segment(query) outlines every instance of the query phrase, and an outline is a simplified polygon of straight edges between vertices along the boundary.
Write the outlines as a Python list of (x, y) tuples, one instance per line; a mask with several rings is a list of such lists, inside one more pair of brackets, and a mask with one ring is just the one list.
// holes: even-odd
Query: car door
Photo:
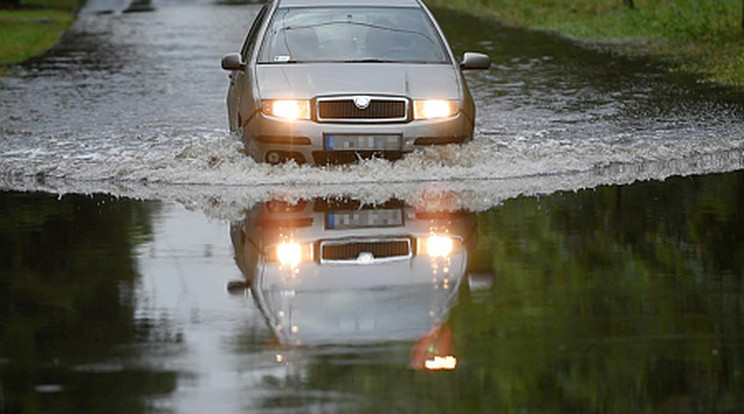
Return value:
[(246, 64), (245, 70), (239, 70), (231, 71), (229, 75), (229, 84), (227, 97), (228, 117), (230, 131), (233, 132), (239, 131), (242, 127), (242, 118), (240, 112), (241, 101), (246, 87), (250, 88), (250, 78), (252, 70), (252, 56), (257, 46), (260, 30), (268, 14), (269, 6), (269, 2), (261, 8), (253, 22), (244, 42), (241, 52), (242, 59)]

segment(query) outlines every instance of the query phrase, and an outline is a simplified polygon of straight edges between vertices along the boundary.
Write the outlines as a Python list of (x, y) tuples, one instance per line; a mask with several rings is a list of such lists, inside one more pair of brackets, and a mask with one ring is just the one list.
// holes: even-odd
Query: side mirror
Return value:
[(226, 289), (230, 295), (240, 296), (244, 296), (248, 292), (250, 288), (250, 284), (243, 280), (236, 280), (228, 282)]
[(469, 288), (471, 292), (480, 291), (485, 291), (490, 290), (493, 288), (495, 281), (495, 273), (488, 271), (490, 272), (483, 272), (471, 273), (467, 274), (467, 280)]
[(487, 55), (481, 53), (469, 52), (465, 52), (463, 58), (463, 60), (460, 65), (460, 68), (464, 70), (479, 69), (489, 69), (491, 64), (490, 59)]
[(241, 71), (245, 70), (245, 64), (242, 60), (241, 55), (237, 53), (232, 53), (226, 55), (222, 58), (221, 65), (224, 70), (235, 71), (239, 70)]

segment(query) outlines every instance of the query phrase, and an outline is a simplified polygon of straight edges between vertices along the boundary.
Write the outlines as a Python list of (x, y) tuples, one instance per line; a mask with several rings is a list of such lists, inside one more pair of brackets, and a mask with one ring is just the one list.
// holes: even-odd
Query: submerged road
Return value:
[(91, 0), (55, 50), (25, 65), (19, 78), (0, 79), (0, 412), (109, 413), (434, 413), (549, 412), (553, 413), (744, 412), (744, 317), (744, 101), (740, 93), (668, 72), (661, 63), (594, 52), (549, 35), (510, 28), (446, 10), (434, 10), (458, 54), (474, 49), (489, 53), (495, 65), (489, 71), (467, 74), (479, 111), (473, 144), (430, 149), (393, 163), (381, 159), (328, 168), (258, 165), (240, 152), (241, 144), (228, 134), (225, 110), (226, 74), (218, 67), (221, 56), (237, 50), (258, 6), (201, 1), (155, 0), (149, 13), (123, 13), (128, 1)]
[(234, 192), (221, 186), (243, 187), (246, 197), (259, 201), (267, 199), (265, 186), (313, 184), (288, 191), (312, 197), (334, 191), (325, 188), (383, 183), (385, 187), (368, 190), (365, 197), (385, 199), (393, 182), (401, 193), (411, 192), (407, 184), (431, 180), (450, 183), (457, 188), (483, 192), (475, 198), (489, 205), (520, 194), (540, 194), (672, 176), (736, 170), (744, 166), (744, 100), (741, 93), (697, 82), (691, 76), (669, 74), (662, 64), (642, 59), (624, 59), (586, 49), (549, 35), (499, 26), (493, 22), (445, 10), (434, 10), (458, 56), (469, 50), (487, 52), (494, 62), (491, 71), (467, 74), (478, 109), (475, 142), (461, 147), (431, 148), (396, 163), (369, 161), (355, 165), (321, 169), (288, 165), (272, 167), (255, 163), (240, 153), (241, 144), (227, 133), (225, 107), (227, 76), (218, 66), (222, 55), (237, 50), (259, 6), (220, 4), (208, 1), (155, 1), (149, 13), (121, 13), (129, 1), (92, 0), (55, 50), (23, 67), (21, 77), (0, 79), (0, 185), (7, 189), (38, 189), (54, 192), (100, 192), (143, 198), (177, 199), (205, 203), (209, 199), (229, 199)]

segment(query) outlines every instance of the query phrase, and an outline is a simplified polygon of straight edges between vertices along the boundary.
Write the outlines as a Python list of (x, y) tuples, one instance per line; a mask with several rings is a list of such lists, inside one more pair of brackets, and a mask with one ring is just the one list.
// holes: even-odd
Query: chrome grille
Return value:
[(342, 98), (320, 98), (317, 102), (317, 116), (319, 121), (356, 122), (388, 122), (403, 121), (407, 120), (408, 102), (405, 98), (393, 98), (369, 97), (369, 103), (366, 108), (361, 109), (355, 105), (354, 97), (344, 97)]
[(329, 262), (356, 261), (359, 257), (361, 253), (370, 253), (375, 260), (388, 259), (404, 259), (412, 256), (410, 239), (394, 239), (390, 240), (367, 241), (359, 240), (344, 242), (322, 242), (320, 248), (320, 256), (321, 262)]

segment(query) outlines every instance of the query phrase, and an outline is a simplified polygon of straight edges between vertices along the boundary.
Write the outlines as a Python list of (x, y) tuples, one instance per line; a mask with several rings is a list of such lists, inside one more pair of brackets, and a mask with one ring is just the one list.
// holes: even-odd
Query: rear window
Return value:
[(423, 63), (448, 63), (449, 59), (441, 39), (427, 15), (421, 9), (409, 8), (357, 8), (338, 7), (314, 8), (281, 8), (276, 11), (263, 43), (258, 63), (347, 62), (400, 62)]

